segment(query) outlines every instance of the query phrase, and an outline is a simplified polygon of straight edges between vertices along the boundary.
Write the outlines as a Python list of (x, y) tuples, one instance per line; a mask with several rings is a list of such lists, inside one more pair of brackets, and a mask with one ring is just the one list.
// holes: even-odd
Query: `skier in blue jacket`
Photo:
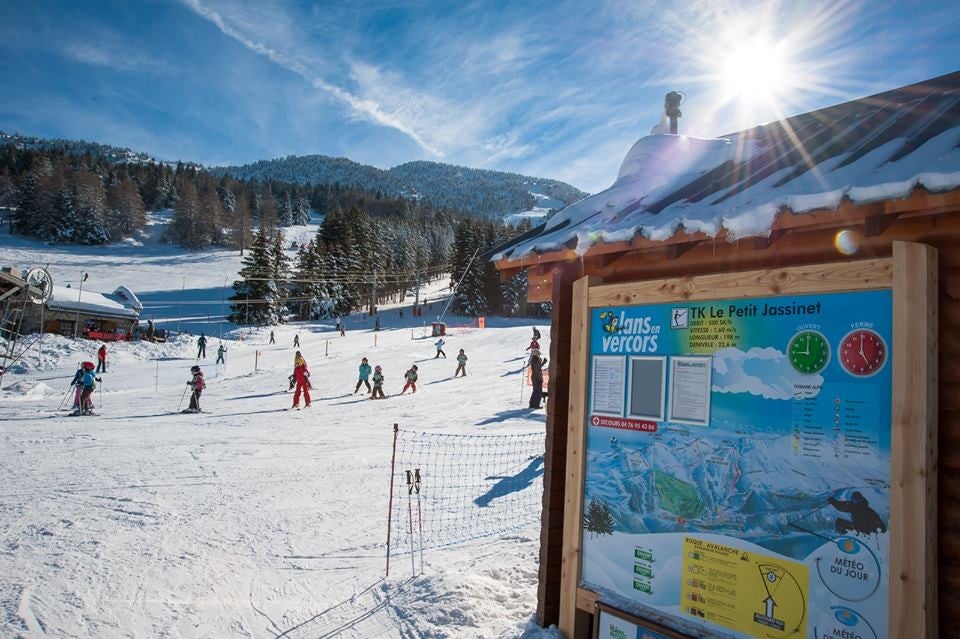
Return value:
[(366, 385), (368, 394), (372, 391), (369, 379), (372, 370), (367, 358), (364, 357), (359, 367), (359, 378), (354, 391), (354, 395), (358, 392), (361, 385)]

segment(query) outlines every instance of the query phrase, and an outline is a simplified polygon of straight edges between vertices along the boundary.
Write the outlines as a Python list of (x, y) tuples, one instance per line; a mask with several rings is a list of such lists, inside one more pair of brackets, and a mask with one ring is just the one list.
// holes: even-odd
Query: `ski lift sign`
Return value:
[(892, 388), (892, 290), (878, 290), (591, 308), (588, 348), (581, 585), (596, 592), (611, 592), (675, 631), (701, 636), (769, 639), (854, 636), (866, 639), (886, 639), (888, 606)]

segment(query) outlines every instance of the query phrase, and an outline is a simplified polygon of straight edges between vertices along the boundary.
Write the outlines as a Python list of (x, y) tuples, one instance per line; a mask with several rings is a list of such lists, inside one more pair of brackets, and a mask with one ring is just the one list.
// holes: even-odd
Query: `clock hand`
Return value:
[(861, 334), (860, 337), (860, 348), (859, 353), (864, 360), (868, 362), (868, 359), (865, 354), (864, 350), (863, 339), (863, 334)]
[(806, 336), (806, 349), (804, 353), (804, 354), (809, 355), (810, 353), (810, 336), (808, 333)]

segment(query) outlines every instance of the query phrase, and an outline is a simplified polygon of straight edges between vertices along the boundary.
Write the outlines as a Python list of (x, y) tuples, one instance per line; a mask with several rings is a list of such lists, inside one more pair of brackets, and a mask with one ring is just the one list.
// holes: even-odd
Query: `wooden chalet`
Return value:
[[(960, 319), (960, 76), (959, 72), (709, 140), (662, 135), (640, 139), (628, 154), (613, 186), (568, 207), (544, 224), (496, 251), (492, 258), (504, 278), (527, 269), (529, 302), (552, 302), (550, 402), (548, 406), (538, 603), (538, 623), (559, 625), (565, 638), (595, 636), (598, 611), (610, 601), (580, 584), (585, 407), (591, 310), (602, 305), (802, 293), (820, 286), (837, 291), (893, 287), (893, 375), (890, 514), (889, 638), (955, 636), (960, 622), (960, 452)], [(692, 636), (667, 626), (664, 637)]]

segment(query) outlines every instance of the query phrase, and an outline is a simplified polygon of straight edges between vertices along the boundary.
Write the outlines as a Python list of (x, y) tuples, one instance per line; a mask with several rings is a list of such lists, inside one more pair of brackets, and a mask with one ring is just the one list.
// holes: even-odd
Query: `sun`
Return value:
[(770, 104), (780, 99), (785, 91), (796, 84), (786, 60), (782, 45), (775, 44), (762, 37), (754, 37), (739, 44), (725, 56), (718, 73), (723, 91), (728, 100), (749, 105), (759, 102)]

